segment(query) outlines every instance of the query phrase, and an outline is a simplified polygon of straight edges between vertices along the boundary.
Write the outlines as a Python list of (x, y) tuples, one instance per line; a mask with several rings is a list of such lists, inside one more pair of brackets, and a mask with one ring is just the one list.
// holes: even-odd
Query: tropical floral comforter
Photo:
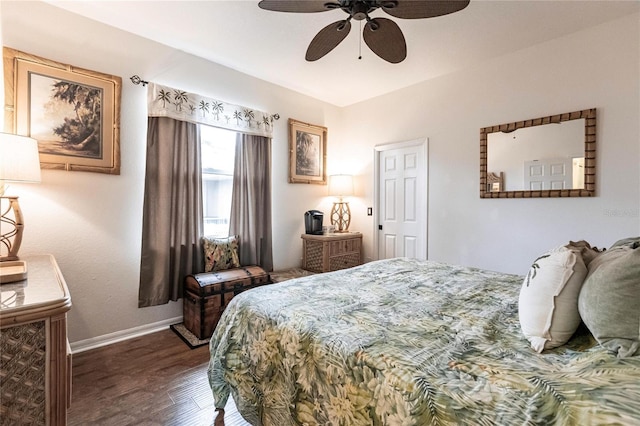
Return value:
[(535, 424), (583, 425), (596, 424), (640, 424), (640, 357), (620, 359), (601, 348), (584, 328), (565, 346), (537, 355), (521, 333), (516, 306), (523, 277), (458, 266), (399, 258), (368, 263), (352, 269), (305, 277), (247, 291), (232, 299), (211, 338), (209, 379), (217, 408), (223, 408), (231, 393), (242, 416), (253, 425), (281, 426), (292, 425), (512, 425)]

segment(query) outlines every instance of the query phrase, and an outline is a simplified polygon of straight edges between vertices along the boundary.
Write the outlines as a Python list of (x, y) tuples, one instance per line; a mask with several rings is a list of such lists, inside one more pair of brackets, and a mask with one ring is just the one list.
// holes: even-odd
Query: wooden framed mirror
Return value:
[(595, 196), (596, 134), (596, 108), (583, 110), (516, 122), (480, 128), (480, 198), (537, 198), (560, 197), (590, 197)]

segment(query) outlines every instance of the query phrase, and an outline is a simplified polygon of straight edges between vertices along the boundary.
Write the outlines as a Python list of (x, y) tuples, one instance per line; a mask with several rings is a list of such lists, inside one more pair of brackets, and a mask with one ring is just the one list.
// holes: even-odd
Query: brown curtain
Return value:
[(139, 307), (145, 307), (164, 304), (171, 300), (175, 301), (182, 297), (184, 276), (200, 271), (203, 264), (203, 256), (200, 241), (203, 230), (200, 137), (198, 125), (165, 117), (148, 117), (146, 173), (143, 213), (142, 245), (139, 296)]
[(240, 243), (239, 254), (241, 265), (259, 265), (267, 271), (273, 271), (271, 215), (271, 139), (266, 137), (239, 133), (237, 137), (230, 222), (230, 235), (239, 235)]

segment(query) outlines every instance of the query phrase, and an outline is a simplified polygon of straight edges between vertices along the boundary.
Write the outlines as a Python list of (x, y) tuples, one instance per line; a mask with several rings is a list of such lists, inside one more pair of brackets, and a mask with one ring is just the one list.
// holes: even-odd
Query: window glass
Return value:
[(201, 132), (202, 170), (204, 236), (228, 237), (232, 191), (233, 173), (235, 154), (236, 132), (202, 125)]

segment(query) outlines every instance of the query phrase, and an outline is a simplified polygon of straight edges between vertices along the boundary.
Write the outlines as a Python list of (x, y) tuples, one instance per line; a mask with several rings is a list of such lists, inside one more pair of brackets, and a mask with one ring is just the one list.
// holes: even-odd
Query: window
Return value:
[(236, 132), (228, 130), (202, 125), (201, 131), (202, 175), (204, 232), (206, 236), (224, 237), (228, 236), (231, 204), (235, 154)]

